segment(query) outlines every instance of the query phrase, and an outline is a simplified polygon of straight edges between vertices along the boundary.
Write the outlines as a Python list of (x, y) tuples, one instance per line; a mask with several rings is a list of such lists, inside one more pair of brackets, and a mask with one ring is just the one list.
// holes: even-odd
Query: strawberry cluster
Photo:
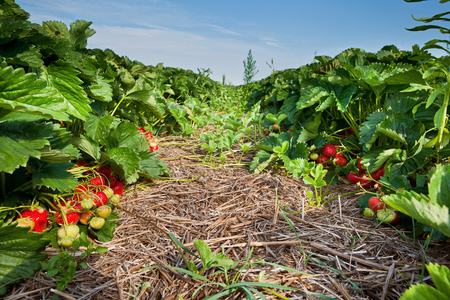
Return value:
[(368, 201), (368, 206), (364, 211), (364, 216), (367, 217), (371, 217), (376, 216), (377, 219), (385, 223), (392, 224), (396, 224), (399, 220), (398, 212), (388, 207), (386, 203), (385, 203), (379, 198), (375, 196), (372, 196)]
[(367, 188), (369, 188), (375, 185), (375, 181), (378, 181), (385, 173), (384, 166), (381, 167), (377, 170), (371, 173), (368, 172), (362, 162), (363, 159), (361, 157), (358, 161), (358, 170), (359, 172), (357, 173), (353, 171), (349, 172), (348, 177), (349, 181), (354, 184), (360, 183), (362, 187)]
[(144, 134), (145, 134), (145, 138), (149, 144), (149, 151), (152, 152), (153, 152), (159, 149), (158, 145), (159, 143), (159, 141), (155, 138), (151, 132), (147, 132), (142, 128), (138, 127), (137, 129)]
[(47, 210), (41, 207), (26, 209), (19, 214), (17, 220), (19, 226), (26, 226), (30, 227), (30, 231), (41, 232), (52, 227), (52, 223), (57, 223), (60, 227), (58, 230), (58, 243), (63, 247), (70, 247), (75, 239), (79, 237), (79, 230), (78, 223), (86, 225), (95, 230), (101, 229), (112, 211), (111, 203), (118, 204), (124, 191), (124, 184), (113, 175), (109, 166), (91, 167), (86, 162), (82, 162), (74, 168), (81, 168), (83, 177), (87, 180), (80, 183), (72, 192), (49, 203), (50, 209)]
[(311, 160), (315, 160), (318, 164), (319, 163), (326, 165), (332, 160), (335, 165), (339, 165), (344, 166), (347, 164), (347, 160), (344, 155), (343, 153), (338, 153), (338, 148), (334, 145), (330, 144), (326, 144), (323, 148), (320, 155), (317, 153), (311, 153), (309, 157), (310, 157)]

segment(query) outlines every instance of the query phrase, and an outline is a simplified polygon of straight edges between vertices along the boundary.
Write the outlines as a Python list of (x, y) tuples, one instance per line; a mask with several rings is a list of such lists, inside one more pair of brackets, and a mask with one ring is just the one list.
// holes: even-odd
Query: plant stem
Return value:
[(114, 109), (111, 113), (110, 115), (113, 116), (120, 105), (125, 98), (127, 96), (125, 95), (124, 94), (117, 104)]

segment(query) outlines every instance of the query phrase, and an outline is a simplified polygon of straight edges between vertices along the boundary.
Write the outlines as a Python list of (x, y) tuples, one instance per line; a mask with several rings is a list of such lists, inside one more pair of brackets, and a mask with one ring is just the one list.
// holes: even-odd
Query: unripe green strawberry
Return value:
[(105, 219), (110, 215), (112, 211), (111, 207), (107, 205), (103, 205), (103, 206), (98, 207), (96, 212), (98, 216)]
[(102, 191), (107, 197), (108, 199), (112, 197), (111, 196), (115, 195), (114, 194), (114, 190), (108, 186), (105, 186)]
[(373, 217), (375, 215), (374, 211), (369, 208), (365, 208), (364, 212), (363, 213), (365, 217)]
[(391, 223), (395, 220), (397, 216), (397, 212), (391, 209), (382, 209), (377, 211), (377, 219), (384, 222), (385, 223)]
[(115, 194), (109, 199), (112, 203), (117, 204), (119, 204), (120, 200), (120, 195), (116, 194)]
[(86, 198), (82, 200), (81, 203), (82, 208), (88, 210), (92, 209), (95, 205), (94, 201), (90, 198)]
[(79, 227), (77, 225), (73, 224), (70, 224), (66, 226), (65, 225), (61, 226), (58, 230), (58, 237), (61, 239), (65, 237), (65, 236), (69, 236), (73, 238), (74, 239), (76, 239), (80, 231)]
[(319, 155), (316, 153), (311, 153), (309, 157), (310, 159), (315, 161), (316, 160), (318, 159)]
[(104, 225), (106, 220), (100, 217), (94, 217), (90, 220), (89, 224), (92, 228), (97, 230), (101, 229)]
[(66, 236), (64, 237), (63, 238), (58, 240), (58, 244), (63, 247), (66, 248), (71, 247), (73, 243), (74, 240), (75, 239), (69, 236)]

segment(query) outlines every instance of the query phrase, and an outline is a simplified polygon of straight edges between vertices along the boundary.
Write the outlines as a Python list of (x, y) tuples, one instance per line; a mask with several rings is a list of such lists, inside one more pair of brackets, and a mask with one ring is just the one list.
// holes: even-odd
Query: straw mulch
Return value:
[[(172, 181), (154, 181), (145, 186), (135, 185), (122, 199), (123, 208), (142, 218), (123, 212), (113, 240), (103, 245), (110, 248), (105, 254), (92, 254), (87, 260), (88, 268), (78, 270), (74, 279), (64, 292), (55, 291), (56, 282), (41, 272), (17, 285), (5, 299), (49, 299), (57, 292), (61, 299), (200, 299), (222, 291), (217, 285), (206, 286), (193, 293), (204, 283), (167, 266), (186, 268), (182, 258), (169, 239), (143, 218), (153, 222), (165, 231), (172, 233), (191, 250), (193, 240), (204, 240), (215, 253), (223, 251), (233, 260), (265, 261), (288, 267), (302, 272), (290, 272), (272, 265), (260, 264), (242, 273), (239, 282), (257, 282), (260, 271), (264, 271), (264, 281), (322, 294), (338, 299), (398, 299), (408, 286), (419, 281), (418, 275), (425, 253), (423, 240), (406, 240), (393, 228), (383, 225), (375, 229), (375, 221), (363, 217), (357, 204), (357, 196), (341, 197), (329, 202), (323, 207), (307, 207), (305, 186), (300, 180), (275, 173), (252, 174), (246, 166), (214, 168), (199, 163), (190, 149), (175, 145), (163, 147), (159, 156), (170, 166)], [(432, 241), (426, 254), (426, 261), (449, 265), (450, 243), (440, 241)], [(300, 291), (275, 290), (288, 299), (317, 299), (317, 297)], [(215, 282), (224, 282), (223, 275), (211, 275), (212, 270), (203, 274)], [(286, 222), (280, 207), (295, 214), (287, 214), (295, 230)], [(346, 186), (337, 193), (343, 194), (355, 188)], [(243, 299), (244, 295), (237, 292), (230, 299)], [(259, 289), (269, 299), (276, 299), (274, 295)], [(47, 249), (51, 257), (57, 249)], [(194, 262), (201, 268), (199, 259)], [(431, 282), (427, 276), (425, 282)], [(148, 288), (143, 288), (148, 281)]]

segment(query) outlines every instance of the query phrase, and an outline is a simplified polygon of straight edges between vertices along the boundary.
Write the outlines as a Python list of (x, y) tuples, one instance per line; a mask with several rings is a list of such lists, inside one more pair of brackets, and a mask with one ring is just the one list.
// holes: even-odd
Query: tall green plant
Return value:
[[(422, 22), (427, 23), (435, 22), (435, 24), (429, 25), (423, 25), (412, 28), (406, 30), (413, 31), (425, 31), (433, 29), (437, 29), (441, 33), (445, 35), (450, 34), (450, 29), (440, 25), (436, 25), (436, 22), (446, 22), (450, 21), (446, 16), (450, 14), (450, 11), (438, 14), (431, 17), (418, 18), (412, 17), (414, 20)], [(450, 54), (449, 48), (450, 44), (450, 40), (446, 39), (434, 39), (429, 41), (425, 43), (425, 45), (421, 50), (432, 49), (439, 49), (444, 51)], [(426, 0), (403, 0), (406, 2), (421, 2)], [(450, 0), (440, 0), (439, 3), (445, 3), (450, 1)], [(440, 44), (444, 44), (444, 46), (438, 45)]]
[(254, 78), (259, 71), (256, 66), (256, 62), (253, 57), (252, 53), (250, 48), (246, 60), (243, 61), (244, 69), (244, 77), (243, 75), (244, 84), (247, 85), (252, 82)]

